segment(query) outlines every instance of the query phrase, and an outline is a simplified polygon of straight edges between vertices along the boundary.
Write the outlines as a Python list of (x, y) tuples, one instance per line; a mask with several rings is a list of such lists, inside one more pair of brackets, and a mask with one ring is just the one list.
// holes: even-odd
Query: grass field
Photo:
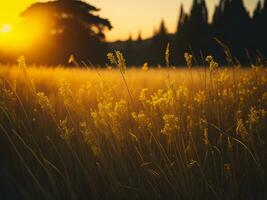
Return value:
[(243, 69), (237, 67), (219, 68), (211, 57), (206, 68), (191, 68), (191, 66), (183, 68), (174, 68), (150, 69), (147, 65), (140, 69), (129, 69), (125, 71), (118, 60), (118, 69), (75, 69), (40, 67), (27, 67), (22, 58), (17, 67), (0, 66), (0, 185), (0, 199), (135, 199), (267, 199), (267, 70), (261, 66)]

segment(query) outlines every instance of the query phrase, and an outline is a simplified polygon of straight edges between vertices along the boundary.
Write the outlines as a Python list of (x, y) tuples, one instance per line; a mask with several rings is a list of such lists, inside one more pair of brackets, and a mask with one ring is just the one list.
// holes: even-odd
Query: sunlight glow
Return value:
[[(136, 38), (140, 30), (144, 39), (150, 36), (154, 33), (154, 29), (159, 27), (161, 19), (165, 20), (169, 32), (175, 32), (176, 30), (180, 4), (183, 3), (186, 11), (188, 12), (191, 6), (192, 0), (168, 0), (166, 4), (166, 0), (149, 0), (141, 1), (119, 0), (83, 0), (102, 9), (100, 15), (110, 19), (114, 28), (111, 32), (107, 32), (107, 40), (112, 41), (119, 39), (123, 40), (128, 38), (131, 33), (135, 39)], [(12, 28), (11, 32), (9, 32), (10, 27), (5, 27), (3, 32), (0, 29), (0, 33), (9, 33), (0, 35), (10, 35), (14, 28), (13, 24), (17, 24), (20, 21), (19, 14), (27, 8), (32, 3), (48, 1), (49, 0), (8, 0), (10, 1), (0, 0), (0, 27), (7, 23), (12, 24)], [(256, 0), (243, 0), (249, 9), (251, 13), (257, 2)], [(215, 6), (220, 0), (206, 0), (210, 11), (212, 12)]]
[(12, 31), (12, 26), (10, 24), (6, 24), (2, 26), (0, 30), (1, 33), (8, 33)]
[[(33, 46), (39, 42), (44, 40), (44, 38), (42, 34), (43, 28), (40, 24), (34, 23), (30, 23), (32, 24), (25, 24), (21, 26), (17, 24), (12, 25), (8, 24), (4, 25), (0, 28), (0, 45), (2, 50), (6, 52), (10, 52), (9, 51), (13, 52), (18, 51), (29, 50), (34, 47)], [(31, 31), (27, 30), (31, 29)]]

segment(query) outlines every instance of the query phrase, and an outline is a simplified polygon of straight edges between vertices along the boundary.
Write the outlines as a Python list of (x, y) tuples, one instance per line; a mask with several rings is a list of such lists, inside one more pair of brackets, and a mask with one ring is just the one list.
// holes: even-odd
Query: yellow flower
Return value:
[(199, 91), (196, 95), (196, 97), (194, 98), (196, 102), (200, 104), (204, 104), (206, 100), (206, 96), (205, 91)]
[(117, 59), (118, 67), (122, 73), (125, 73), (126, 69), (126, 62), (124, 58), (122, 53), (118, 51), (114, 52), (116, 53)]
[(174, 115), (173, 114), (169, 115), (170, 114), (166, 114), (163, 116), (164, 124), (164, 128), (160, 131), (165, 135), (171, 135), (177, 133), (179, 130), (180, 129), (179, 122), (178, 118)]
[(142, 70), (147, 71), (149, 70), (148, 63), (147, 62), (143, 64), (142, 69)]
[(211, 56), (207, 56), (206, 59), (206, 61), (209, 65), (209, 69), (211, 73), (215, 73), (218, 68), (219, 68), (219, 64), (216, 62), (215, 62), (213, 57)]
[(193, 56), (191, 54), (185, 53), (184, 56), (187, 66), (190, 68), (192, 67), (192, 62)]
[[(119, 51), (115, 51), (115, 55), (113, 53), (109, 53), (107, 54), (107, 58), (108, 58), (111, 64), (117, 67), (118, 67), (121, 72), (122, 73), (124, 74), (126, 70), (126, 62), (124, 58), (122, 53)], [(116, 57), (114, 56), (116, 55)]]
[(71, 64), (75, 62), (75, 59), (73, 54), (71, 54), (69, 58), (68, 63)]
[(169, 67), (170, 59), (170, 43), (168, 43), (166, 48), (165, 55), (165, 59), (167, 67)]

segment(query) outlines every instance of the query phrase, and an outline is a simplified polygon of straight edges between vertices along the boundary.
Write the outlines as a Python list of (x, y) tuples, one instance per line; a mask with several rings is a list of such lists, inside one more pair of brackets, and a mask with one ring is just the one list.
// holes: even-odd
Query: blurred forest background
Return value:
[[(225, 48), (221, 47), (226, 44), (230, 49), (235, 61), (247, 65), (257, 62), (264, 64), (267, 53), (267, 30), (266, 26), (267, 18), (267, 0), (259, 1), (252, 15), (250, 15), (242, 0), (220, 0), (216, 8), (211, 21), (208, 18), (209, 14), (205, 0), (193, 0), (190, 12), (186, 14), (181, 4), (179, 19), (177, 23), (177, 32), (170, 34), (163, 20), (152, 37), (147, 39), (142, 38), (141, 30), (139, 36), (135, 39), (131, 37), (126, 41), (107, 42), (105, 39), (105, 32), (112, 29), (112, 19), (106, 19), (98, 15), (100, 10), (94, 6), (79, 0), (59, 0), (55, 1), (34, 3), (21, 14), (22, 20), (18, 28), (27, 33), (33, 31), (38, 32), (39, 39), (33, 40), (31, 45), (16, 50), (8, 51), (5, 47), (0, 47), (0, 59), (1, 63), (12, 63), (16, 62), (16, 58), (21, 55), (25, 56), (30, 63), (35, 64), (56, 65), (60, 64), (67, 65), (70, 55), (74, 55), (77, 61), (83, 61), (88, 64), (101, 65), (105, 64), (107, 51), (120, 50), (125, 55), (128, 65), (134, 65), (139, 66), (147, 62), (151, 65), (165, 65), (164, 53), (167, 45), (170, 42), (171, 58), (171, 65), (184, 65), (183, 52), (189, 52), (193, 54), (195, 58), (195, 64), (202, 64), (202, 58), (211, 53), (220, 62), (225, 63)], [(219, 45), (218, 40), (224, 42)]]

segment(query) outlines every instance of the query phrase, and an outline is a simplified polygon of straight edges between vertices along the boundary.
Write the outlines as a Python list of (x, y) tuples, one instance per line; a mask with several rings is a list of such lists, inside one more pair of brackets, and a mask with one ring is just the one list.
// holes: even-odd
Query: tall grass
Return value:
[(2, 66), (0, 70), (1, 81), (0, 97), (0, 199), (207, 199), (267, 199), (267, 193), (267, 134), (267, 112), (267, 70), (259, 66), (254, 66), (250, 69), (236, 68), (234, 76), (231, 69), (221, 69), (211, 56), (206, 59), (210, 67), (209, 72), (201, 68), (192, 68), (191, 57), (188, 53), (186, 56), (189, 69), (170, 68), (166, 69), (150, 69), (147, 65), (146, 70), (132, 69), (125, 70), (123, 60), (114, 62), (119, 69), (92, 70), (38, 67), (26, 67), (25, 60), (20, 58), (19, 66), (8, 67)]

